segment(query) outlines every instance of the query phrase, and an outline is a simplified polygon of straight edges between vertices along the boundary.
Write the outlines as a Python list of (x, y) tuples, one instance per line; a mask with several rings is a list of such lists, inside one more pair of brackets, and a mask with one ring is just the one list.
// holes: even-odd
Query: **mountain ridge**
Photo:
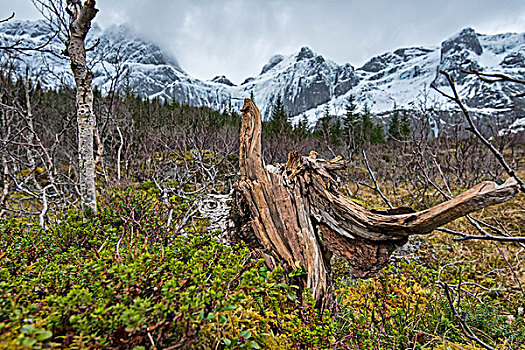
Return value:
[[(340, 65), (304, 46), (298, 52), (287, 55), (273, 55), (256, 76), (247, 78), (241, 85), (234, 85), (224, 74), (205, 81), (193, 77), (182, 69), (176, 58), (165, 51), (158, 45), (123, 26), (111, 26), (103, 30), (95, 24), (87, 41), (89, 45), (94, 44), (97, 35), (101, 40), (89, 54), (94, 74), (94, 86), (106, 92), (114, 83), (114, 77), (119, 75), (121, 88), (125, 87), (145, 97), (172, 100), (199, 106), (206, 106), (220, 110), (232, 107), (239, 110), (243, 98), (253, 95), (265, 119), (271, 114), (271, 105), (280, 95), (285, 108), (292, 116), (301, 117), (305, 116), (313, 123), (328, 109), (332, 114), (343, 114), (348, 95), (354, 95), (359, 105), (367, 105), (372, 112), (379, 113), (397, 108), (415, 109), (422, 97), (437, 101), (444, 108), (451, 108), (451, 104), (429, 89), (431, 82), (446, 90), (446, 84), (438, 72), (444, 70), (449, 71), (456, 81), (462, 97), (470, 108), (483, 111), (508, 111), (516, 108), (517, 100), (512, 96), (525, 91), (525, 87), (514, 84), (484, 84), (474, 76), (463, 73), (462, 69), (475, 69), (508, 74), (521, 78), (525, 78), (525, 33), (507, 33), (492, 35), (477, 34), (473, 28), (466, 28), (447, 38), (439, 46), (401, 48), (372, 57), (360, 67), (355, 68), (349, 63)], [(29, 65), (33, 76), (38, 76), (44, 85), (51, 88), (61, 84), (73, 84), (67, 61), (51, 55), (36, 55), (20, 57), (18, 61), (19, 66)], [(0, 24), (0, 43), (4, 44), (20, 40), (23, 45), (36, 46), (44, 42), (52, 33), (46, 23), (41, 21), (12, 21)], [(50, 49), (58, 53), (63, 49), (63, 44), (56, 38), (50, 42)], [(8, 54), (0, 52), (0, 57), (6, 58)]]

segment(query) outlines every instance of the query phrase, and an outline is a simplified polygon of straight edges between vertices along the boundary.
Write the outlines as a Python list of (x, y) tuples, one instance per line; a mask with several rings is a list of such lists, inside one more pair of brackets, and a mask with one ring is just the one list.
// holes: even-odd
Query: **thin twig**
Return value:
[(0, 23), (3, 23), (8, 21), (14, 18), (15, 16), (15, 12), (13, 12), (10, 16), (4, 19), (0, 20)]
[(487, 234), (482, 236), (480, 235), (473, 235), (445, 228), (439, 228), (436, 230), (446, 233), (458, 236), (461, 236), (458, 238), (454, 238), (453, 241), (478, 240), (485, 240), (503, 242), (514, 242), (525, 243), (525, 237), (517, 237), (495, 236), (487, 233)]
[(363, 154), (367, 170), (374, 184), (376, 190), (383, 200), (389, 207), (390, 209), (394, 209), (393, 205), (391, 203), (385, 195), (384, 195), (379, 186), (373, 171), (372, 170), (370, 166), (367, 157), (366, 152), (363, 148), (362, 154)]
[(525, 84), (525, 80), (520, 79), (512, 77), (508, 75), (500, 73), (488, 73), (480, 72), (474, 69), (466, 70), (462, 69), (461, 71), (467, 74), (474, 74), (479, 77), (478, 78), (484, 82), (488, 83), (505, 82), (511, 82), (521, 84)]

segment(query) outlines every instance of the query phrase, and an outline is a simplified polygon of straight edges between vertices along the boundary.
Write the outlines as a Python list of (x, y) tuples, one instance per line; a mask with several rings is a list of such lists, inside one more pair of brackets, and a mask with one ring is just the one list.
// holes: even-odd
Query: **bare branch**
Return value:
[(479, 79), (486, 83), (507, 82), (511, 82), (521, 84), (525, 84), (525, 80), (520, 79), (512, 77), (508, 75), (500, 73), (488, 73), (480, 72), (474, 69), (466, 70), (462, 69), (461, 71), (467, 74), (473, 74), (479, 77)]
[(28, 56), (27, 52), (39, 52), (48, 53), (58, 57), (62, 57), (57, 54), (52, 50), (46, 48), (51, 42), (57, 36), (59, 32), (57, 30), (53, 35), (48, 38), (43, 44), (34, 47), (28, 46), (23, 46), (21, 40), (18, 40), (10, 45), (0, 46), (0, 50), (3, 50), (9, 52), (15, 52), (23, 54)]
[(8, 21), (14, 18), (15, 16), (15, 12), (13, 12), (10, 16), (4, 19), (0, 20), (0, 23), (3, 23)]
[(86, 52), (89, 52), (94, 50), (100, 43), (100, 38), (97, 38), (95, 43), (91, 46), (87, 48), (86, 47)]
[(436, 230), (446, 233), (451, 234), (456, 236), (460, 236), (460, 238), (454, 238), (454, 241), (475, 240), (483, 240), (503, 242), (512, 242), (525, 243), (525, 237), (508, 237), (496, 236), (488, 234), (488, 233), (482, 236), (480, 235), (472, 235), (460, 232), (445, 228), (439, 228)]
[(440, 282), (440, 284), (443, 288), (448, 302), (451, 310), (459, 323), (464, 334), (468, 339), (475, 342), (480, 345), (486, 349), (491, 350), (497, 350), (479, 339), (472, 331), (466, 322), (464, 315), (460, 315), (457, 311), (455, 307), (450, 294), (449, 285), (446, 283)]
[(388, 205), (390, 209), (394, 209), (393, 205), (391, 203), (385, 195), (384, 195), (379, 186), (376, 178), (369, 164), (367, 156), (366, 151), (363, 149), (362, 153), (364, 158), (367, 169), (368, 172), (374, 184), (374, 188), (378, 193), (386, 204)]
[(440, 71), (446, 78), (453, 92), (453, 96), (447, 94), (438, 89), (435, 85), (431, 85), (431, 87), (444, 96), (455, 102), (460, 108), (468, 123), (470, 127), (467, 129), (470, 131), (490, 150), (508, 174), (516, 180), (519, 186), (520, 191), (525, 192), (525, 183), (508, 164), (501, 153), (482, 135), (474, 123), (472, 118), (466, 107), (462, 102), (457, 91), (456, 86), (452, 78), (448, 73), (444, 71)]

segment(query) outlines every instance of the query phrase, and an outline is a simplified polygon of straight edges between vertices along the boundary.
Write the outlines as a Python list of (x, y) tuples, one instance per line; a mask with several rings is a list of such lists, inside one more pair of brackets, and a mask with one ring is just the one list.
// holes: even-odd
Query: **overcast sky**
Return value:
[[(438, 45), (449, 36), (467, 26), (473, 27), (478, 33), (489, 34), (505, 32), (525, 32), (525, 0), (362, 0), (358, 1), (346, 0), (161, 0), (97, 0), (97, 7), (101, 10), (96, 19), (101, 28), (114, 24), (128, 23), (137, 33), (154, 40), (177, 58), (183, 69), (191, 75), (203, 79), (210, 79), (217, 75), (225, 75), (236, 83), (241, 83), (246, 77), (256, 75), (273, 54), (291, 54), (306, 45), (318, 53), (341, 64), (349, 62), (357, 68), (373, 56), (402, 47), (418, 45)], [(17, 19), (34, 19), (40, 17), (29, 0), (2, 0), (0, 14), (2, 19), (15, 10)]]

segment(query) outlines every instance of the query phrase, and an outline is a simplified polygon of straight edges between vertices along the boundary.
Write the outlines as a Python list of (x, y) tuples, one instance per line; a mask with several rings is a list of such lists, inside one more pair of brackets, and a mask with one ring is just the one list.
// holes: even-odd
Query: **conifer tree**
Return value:
[(284, 106), (281, 99), (281, 96), (278, 96), (274, 105), (273, 104), (272, 113), (272, 120), (274, 120), (283, 121), (288, 119), (288, 117), (285, 111)]
[(355, 101), (355, 95), (350, 95), (347, 100), (345, 117), (344, 115), (343, 120), (343, 129), (346, 135), (348, 144), (349, 150), (357, 150), (359, 142), (357, 135), (359, 134), (358, 129), (358, 124), (359, 116), (358, 107)]
[(411, 132), (410, 125), (406, 112), (400, 115), (398, 111), (395, 111), (390, 122), (388, 131), (390, 136), (395, 139), (399, 140), (408, 138)]
[(275, 102), (272, 107), (272, 114), (269, 121), (266, 124), (265, 130), (269, 136), (274, 136), (278, 134), (290, 134), (293, 128), (288, 115), (285, 110), (280, 96), (278, 96)]
[(368, 106), (366, 105), (365, 104), (364, 110), (359, 121), (360, 123), (360, 141), (361, 145), (371, 140), (371, 136), (374, 125), (371, 119), (371, 112)]
[(404, 112), (401, 117), (399, 126), (400, 136), (404, 139), (408, 138), (410, 136), (411, 132), (410, 122), (406, 113), (407, 112)]
[(357, 105), (355, 102), (355, 97), (354, 95), (350, 95), (347, 100), (346, 109), (346, 113), (343, 119), (343, 127), (345, 131), (350, 131), (352, 134), (352, 130), (353, 130), (357, 120), (359, 118), (359, 114), (357, 109)]
[(337, 146), (341, 144), (341, 140), (343, 132), (343, 129), (341, 123), (341, 119), (337, 118), (330, 128), (330, 139), (331, 143)]
[(293, 131), (293, 135), (298, 139), (302, 140), (307, 138), (307, 137), (311, 135), (310, 128), (309, 130), (307, 117), (304, 113), (301, 119), (296, 126)]
[(315, 133), (318, 138), (322, 139), (325, 144), (328, 144), (330, 141), (330, 134), (331, 128), (330, 123), (329, 116), (323, 115), (317, 122), (316, 127), (316, 131)]
[(398, 111), (394, 111), (394, 113), (390, 121), (388, 131), (390, 137), (395, 139), (399, 139), (401, 138), (400, 129), (400, 120), (399, 113)]
[(371, 136), (371, 143), (376, 144), (385, 142), (385, 137), (384, 130), (383, 126), (381, 122), (377, 122), (379, 123), (373, 125)]
[(329, 118), (331, 116), (330, 113), (330, 108), (329, 104), (325, 104), (325, 106), (323, 108), (323, 114), (325, 118)]

